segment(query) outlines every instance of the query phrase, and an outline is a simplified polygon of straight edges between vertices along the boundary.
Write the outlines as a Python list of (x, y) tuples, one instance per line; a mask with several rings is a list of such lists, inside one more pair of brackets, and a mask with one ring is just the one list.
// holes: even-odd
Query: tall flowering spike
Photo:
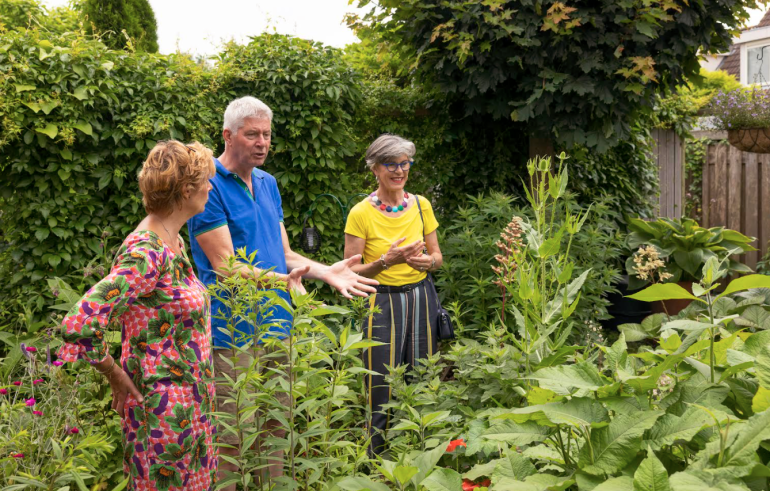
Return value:
[(501, 288), (514, 281), (514, 276), (518, 266), (516, 262), (516, 257), (523, 246), (521, 224), (523, 220), (519, 217), (514, 216), (505, 228), (500, 235), (501, 239), (496, 244), (500, 252), (494, 258), (501, 266), (491, 266), (498, 278), (494, 283)]

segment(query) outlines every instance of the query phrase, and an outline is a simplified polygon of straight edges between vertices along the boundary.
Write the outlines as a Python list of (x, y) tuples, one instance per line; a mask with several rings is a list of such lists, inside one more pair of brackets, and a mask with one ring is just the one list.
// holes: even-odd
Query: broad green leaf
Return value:
[(79, 130), (87, 135), (92, 135), (92, 129), (91, 125), (87, 122), (81, 120), (74, 124), (73, 123), (73, 127)]
[(661, 461), (657, 458), (654, 452), (648, 448), (647, 458), (643, 461), (637, 469), (634, 475), (633, 484), (634, 491), (670, 491), (669, 481), (667, 472)]
[(48, 101), (41, 104), (40, 106), (42, 111), (47, 115), (55, 108), (61, 104), (61, 100), (51, 100), (53, 101)]
[(421, 486), (423, 486), (429, 491), (462, 491), (462, 478), (459, 473), (452, 469), (442, 468), (438, 468), (431, 473), (426, 479), (421, 482)]
[(736, 292), (757, 288), (770, 288), (770, 276), (757, 274), (740, 277), (730, 282), (723, 292), (717, 297), (717, 299)]
[(770, 410), (758, 413), (748, 419), (745, 424), (741, 425), (737, 437), (732, 444), (727, 447), (724, 454), (723, 466), (742, 466), (755, 462), (757, 449), (763, 440), (770, 438)]
[(699, 248), (691, 251), (680, 251), (674, 252), (673, 257), (676, 262), (675, 263), (694, 277), (697, 277), (700, 269), (705, 261), (704, 250)]
[(541, 259), (545, 259), (558, 253), (560, 248), (561, 240), (561, 234), (557, 235), (557, 236), (550, 238), (543, 242), (538, 251), (538, 254)]
[(626, 323), (618, 326), (618, 330), (625, 335), (625, 339), (629, 342), (636, 342), (644, 340), (653, 337), (651, 334), (644, 330), (640, 324), (632, 323)]
[(752, 403), (752, 410), (756, 413), (766, 411), (770, 406), (770, 389), (760, 386), (757, 391), (753, 398)]
[(676, 283), (666, 283), (662, 284), (654, 284), (643, 290), (627, 297), (646, 302), (651, 302), (663, 300), (686, 299), (697, 300), (702, 301)]
[(392, 474), (395, 479), (402, 484), (407, 484), (411, 480), (413, 476), (417, 474), (419, 470), (418, 468), (410, 466), (397, 466)]
[(45, 134), (46, 135), (50, 138), (52, 139), (56, 137), (58, 133), (58, 127), (55, 125), (50, 123), (45, 126), (45, 128), (36, 128), (35, 130), (39, 133)]
[(546, 309), (547, 311), (543, 319), (543, 323), (549, 323), (557, 313), (561, 311), (565, 295), (566, 292), (566, 299), (567, 305), (571, 305), (579, 293), (591, 269), (588, 269), (572, 281), (559, 292), (553, 300), (549, 302)]
[(412, 464), (416, 466), (420, 470), (410, 481), (416, 486), (420, 484), (431, 472), (444, 454), (449, 443), (449, 441), (445, 441), (433, 449), (428, 451), (422, 452), (418, 457), (413, 460)]
[(23, 104), (31, 109), (36, 113), (40, 111), (41, 109), (41, 105), (33, 102), (23, 102)]
[(676, 442), (690, 442), (695, 435), (705, 427), (714, 425), (713, 419), (705, 412), (695, 407), (689, 407), (681, 417), (674, 414), (666, 414), (661, 417), (650, 430), (647, 437), (650, 445), (652, 449), (657, 450), (666, 445), (672, 445)]
[(664, 329), (675, 329), (687, 332), (688, 331), (701, 331), (708, 328), (719, 327), (715, 325), (707, 323), (684, 319), (676, 320), (663, 324)]
[(34, 85), (14, 84), (17, 93), (34, 90), (36, 89), (36, 86)]
[(88, 98), (88, 94), (87, 89), (85, 86), (80, 86), (75, 89), (72, 94), (74, 97), (80, 100), (84, 100)]
[(594, 391), (607, 384), (605, 383), (594, 364), (588, 362), (583, 362), (573, 365), (565, 365), (554, 367), (543, 368), (528, 376), (523, 378), (528, 379), (537, 380), (541, 388), (549, 389), (559, 394), (566, 395), (572, 393), (574, 389), (584, 389)]
[(499, 459), (494, 460), (474, 465), (471, 469), (462, 476), (465, 478), (474, 481), (482, 477), (491, 478), (494, 470), (496, 466)]
[(527, 421), (533, 421), (541, 425), (548, 426), (562, 425), (566, 424), (578, 427), (589, 426), (594, 423), (609, 422), (608, 414), (605, 408), (595, 400), (588, 398), (573, 398), (569, 401), (557, 402), (520, 408), (494, 417), (494, 419), (509, 419), (521, 424)]
[(513, 450), (509, 450), (506, 456), (498, 460), (492, 475), (492, 481), (496, 486), (502, 479), (523, 480), (527, 477), (537, 473), (535, 466), (531, 463), (529, 459), (525, 457)]
[(482, 433), (483, 438), (494, 441), (503, 442), (516, 446), (524, 446), (536, 442), (544, 441), (550, 433), (550, 429), (531, 421), (519, 424), (508, 420), (504, 420), (491, 426), (487, 430)]
[(631, 491), (633, 488), (633, 479), (629, 476), (622, 476), (618, 477), (613, 477), (608, 479), (597, 486), (592, 491)]
[(672, 475), (669, 480), (672, 491), (749, 491), (748, 487), (738, 480), (726, 481), (702, 471), (692, 470), (688, 470), (683, 472), (679, 472)]
[(390, 488), (384, 484), (375, 482), (365, 477), (346, 477), (337, 483), (338, 487), (346, 491), (364, 491), (368, 490), (373, 491), (390, 491)]
[(770, 388), (770, 345), (766, 345), (761, 348), (759, 353), (755, 358), (755, 368), (756, 376), (762, 386), (766, 388)]
[(645, 411), (629, 415), (619, 415), (606, 427), (596, 428), (591, 431), (590, 444), (584, 444), (581, 448), (579, 458), (579, 466), (583, 471), (593, 475), (612, 474), (620, 470), (632, 460), (641, 448), (642, 436), (645, 431), (651, 428), (663, 413), (662, 411)]

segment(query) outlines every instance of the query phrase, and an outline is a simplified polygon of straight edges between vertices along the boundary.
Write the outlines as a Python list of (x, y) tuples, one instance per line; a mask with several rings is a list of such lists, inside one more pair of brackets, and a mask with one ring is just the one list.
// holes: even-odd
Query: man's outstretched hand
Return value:
[(353, 295), (357, 296), (366, 297), (370, 293), (376, 293), (374, 286), (380, 284), (376, 280), (362, 276), (354, 272), (351, 268), (361, 262), (362, 255), (358, 254), (338, 262), (330, 266), (322, 278), (326, 283), (333, 287), (346, 298), (351, 299)]

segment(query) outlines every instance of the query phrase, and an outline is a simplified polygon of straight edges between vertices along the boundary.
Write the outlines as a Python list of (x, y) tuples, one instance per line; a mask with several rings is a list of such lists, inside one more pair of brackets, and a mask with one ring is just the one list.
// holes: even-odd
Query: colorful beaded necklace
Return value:
[(376, 192), (372, 192), (370, 195), (370, 200), (373, 206), (378, 208), (383, 211), (396, 213), (406, 209), (408, 204), (409, 194), (405, 192), (404, 195), (404, 200), (401, 205), (395, 206), (389, 206), (383, 203), (377, 196)]

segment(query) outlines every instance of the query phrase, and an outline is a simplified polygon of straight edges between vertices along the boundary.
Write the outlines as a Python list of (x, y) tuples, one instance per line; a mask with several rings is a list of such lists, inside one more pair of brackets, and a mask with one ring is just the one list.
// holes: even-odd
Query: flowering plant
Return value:
[(714, 117), (714, 125), (717, 129), (730, 130), (770, 127), (770, 91), (764, 90), (755, 87), (750, 90), (740, 88), (726, 92), (720, 91), (711, 101), (707, 109), (708, 113)]
[(647, 284), (663, 282), (692, 282), (700, 279), (701, 271), (707, 260), (711, 258), (727, 259), (727, 267), (731, 273), (746, 273), (751, 271), (748, 267), (732, 259), (728, 259), (731, 255), (756, 250), (751, 244), (755, 239), (744, 235), (734, 230), (721, 227), (706, 228), (699, 226), (697, 222), (689, 218), (677, 220), (660, 218), (655, 221), (646, 221), (639, 219), (630, 219), (628, 223), (629, 233), (627, 244), (632, 250), (639, 250), (626, 261), (626, 269), (629, 276), (629, 287), (633, 290), (641, 288)]

